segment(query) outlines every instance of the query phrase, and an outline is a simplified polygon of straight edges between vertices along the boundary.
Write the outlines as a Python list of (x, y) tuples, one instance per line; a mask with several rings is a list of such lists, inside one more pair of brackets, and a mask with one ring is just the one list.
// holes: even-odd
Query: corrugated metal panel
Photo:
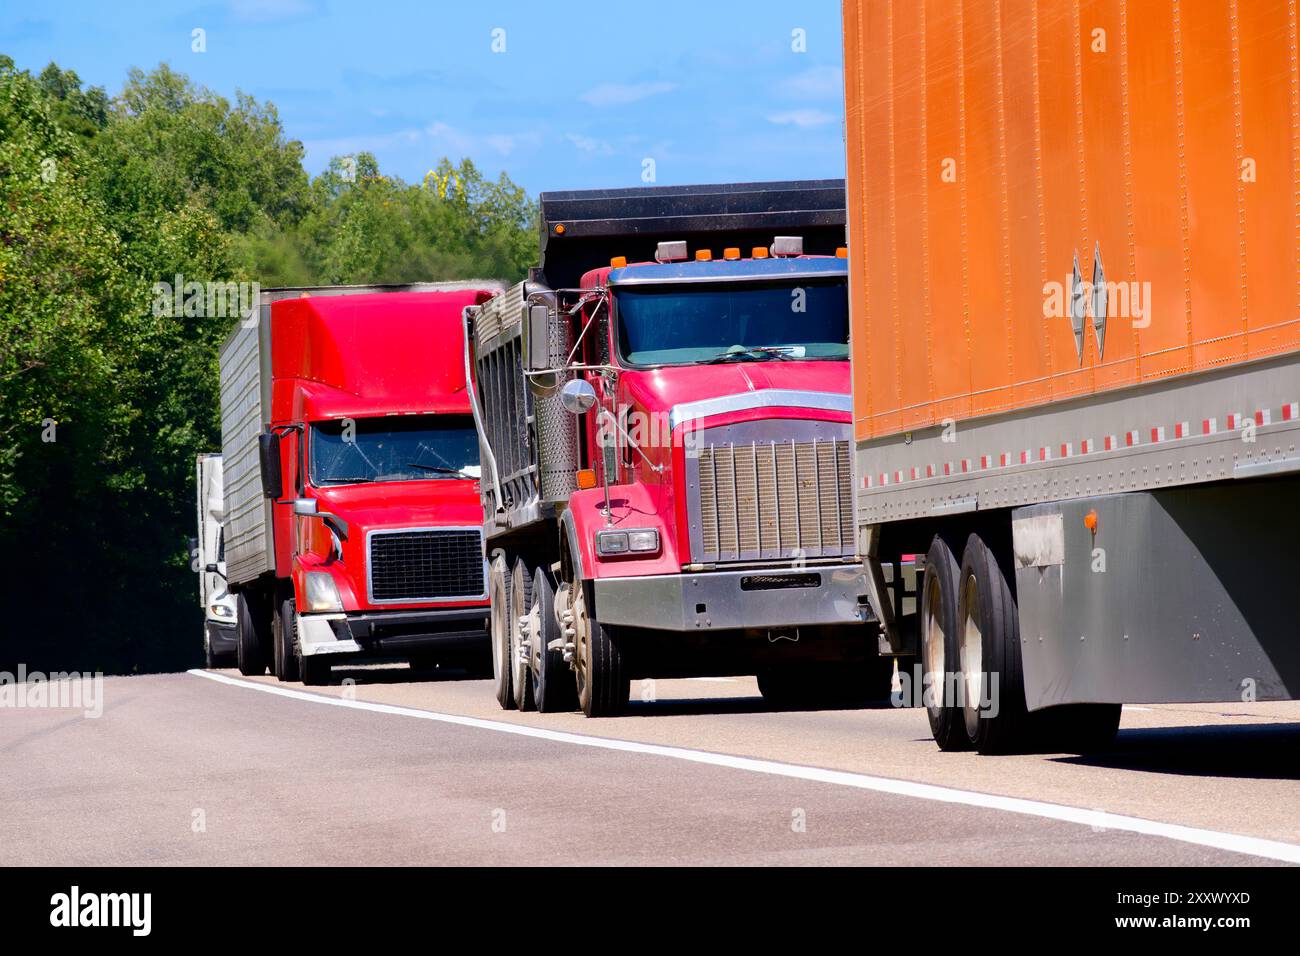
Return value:
[[(1300, 345), (1300, 96), (1295, 4), (1275, 0), (1142, 3), (1119, 0), (1004, 0), (1000, 3), (845, 0), (844, 13), (847, 158), (856, 437), (861, 440), (939, 425), (946, 419), (999, 414), (1295, 351)], [(1108, 289), (1104, 336), (1095, 331), (1090, 313), (1078, 344), (1068, 314), (1069, 272), (1077, 254), (1083, 280), (1091, 281), (1098, 247)]]
[(258, 323), (240, 323), (225, 343), (220, 353), (221, 418), (223, 457), (227, 574), (231, 583), (240, 584), (251, 580), (274, 568), (274, 558), (269, 503), (262, 493), (257, 439), (269, 417), (264, 407), (263, 367), (269, 368), (269, 355), (263, 356), (264, 338), (259, 327), (270, 322), (270, 303), (264, 294)]

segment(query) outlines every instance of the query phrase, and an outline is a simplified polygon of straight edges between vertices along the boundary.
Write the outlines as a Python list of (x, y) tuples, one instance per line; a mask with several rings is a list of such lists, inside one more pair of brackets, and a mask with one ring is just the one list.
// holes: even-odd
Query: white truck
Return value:
[(210, 669), (233, 660), (236, 651), (235, 600), (227, 589), (222, 522), (224, 514), (222, 455), (204, 452), (196, 456), (197, 537), (190, 539), (191, 568), (199, 575), (199, 601), (204, 613), (203, 638), (205, 666)]

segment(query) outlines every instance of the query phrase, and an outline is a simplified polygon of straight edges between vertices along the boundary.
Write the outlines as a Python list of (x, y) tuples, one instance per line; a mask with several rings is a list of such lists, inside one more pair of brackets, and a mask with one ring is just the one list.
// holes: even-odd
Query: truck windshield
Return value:
[(618, 346), (623, 361), (630, 366), (678, 365), (733, 361), (846, 359), (848, 355), (847, 286), (842, 278), (803, 281), (669, 284), (615, 287)]
[(479, 478), (480, 472), (477, 434), (470, 416), (449, 414), (433, 416), (389, 416), (312, 423), (310, 444), (311, 480), (317, 485), (396, 481)]

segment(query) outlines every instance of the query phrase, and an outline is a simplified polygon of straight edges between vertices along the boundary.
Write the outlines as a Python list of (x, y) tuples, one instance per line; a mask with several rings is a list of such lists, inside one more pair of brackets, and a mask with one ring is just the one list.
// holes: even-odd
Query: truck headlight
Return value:
[(597, 551), (600, 556), (615, 556), (628, 553), (653, 553), (659, 551), (659, 535), (657, 529), (632, 529), (625, 531), (598, 531), (596, 537)]
[(307, 610), (317, 612), (343, 611), (340, 593), (331, 574), (321, 571), (308, 571), (305, 576), (305, 594), (304, 598)]
[(214, 617), (223, 618), (230, 618), (234, 616), (230, 607), (224, 604), (214, 604), (209, 607), (210, 612)]

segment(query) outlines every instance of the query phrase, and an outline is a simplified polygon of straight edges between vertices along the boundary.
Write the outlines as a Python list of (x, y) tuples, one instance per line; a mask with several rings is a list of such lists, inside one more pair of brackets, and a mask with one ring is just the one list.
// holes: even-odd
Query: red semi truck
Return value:
[(415, 667), (444, 662), (481, 668), (486, 662), (487, 598), (479, 489), (479, 451), (467, 395), (460, 337), (462, 309), (484, 302), (500, 289), (500, 283), (479, 281), (395, 286), (264, 290), (258, 311), (236, 325), (220, 353), (226, 564), (230, 590), (236, 595), (237, 655), (240, 672), (252, 676), (270, 668), (281, 680), (326, 681), (333, 663), (358, 657), (407, 657)]
[(758, 673), (763, 695), (781, 702), (888, 693), (890, 661), (877, 658), (862, 566), (856, 559), (852, 521), (848, 334), (843, 185), (839, 180), (550, 193), (541, 195), (542, 260), (529, 279), (467, 312), (466, 365), (473, 368), (485, 471), (482, 489), (487, 542), (494, 678), (502, 708), (569, 709), (576, 701), (588, 717), (616, 713), (627, 703), (632, 678)]

